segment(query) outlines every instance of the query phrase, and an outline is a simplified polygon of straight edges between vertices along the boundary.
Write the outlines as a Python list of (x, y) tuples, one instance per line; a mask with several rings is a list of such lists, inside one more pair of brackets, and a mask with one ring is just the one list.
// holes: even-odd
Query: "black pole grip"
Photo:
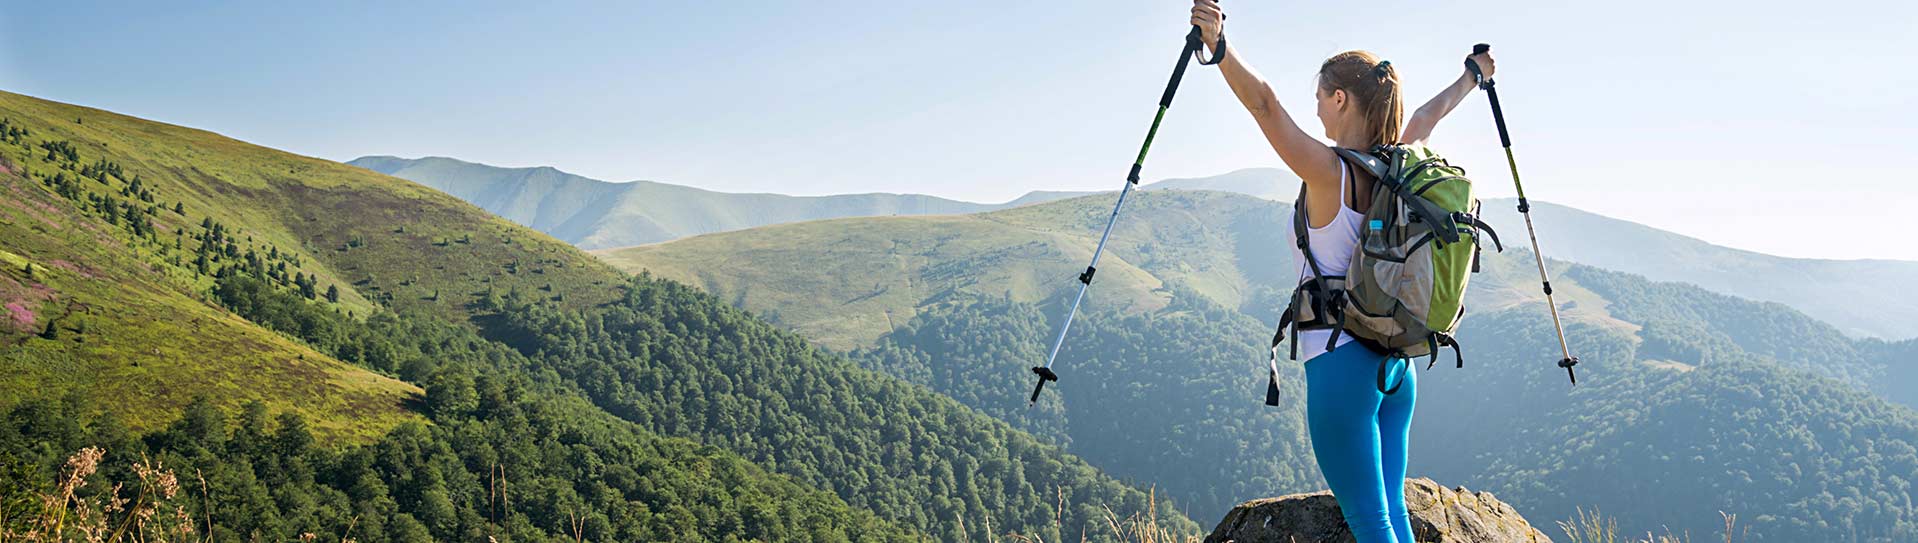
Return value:
[(1162, 95), (1159, 105), (1163, 108), (1169, 108), (1176, 93), (1190, 60), (1197, 55), (1195, 48), (1201, 47), (1200, 42), (1200, 30), (1197, 25), (1193, 25), (1186, 39), (1186, 45), (1182, 49), (1169, 82)]
[(1501, 139), (1502, 146), (1507, 149), (1511, 148), (1511, 143), (1509, 135), (1503, 115), (1501, 106), (1496, 89), (1489, 79), (1481, 84), (1481, 87), (1485, 89), (1495, 118), (1495, 123)]
[[(1500, 135), (1502, 146), (1508, 149), (1512, 146), (1502, 112), (1502, 109), (1493, 80), (1484, 77), (1481, 67), (1468, 56), (1464, 63), (1468, 70), (1472, 72), (1480, 88), (1486, 91), (1495, 120), (1496, 127)], [(1483, 54), (1490, 51), (1491, 45), (1484, 43), (1478, 43), (1473, 48), (1473, 55)]]
[[(1222, 26), (1220, 36), (1213, 51), (1213, 56), (1209, 59), (1199, 56), (1203, 53), (1202, 32), (1199, 26), (1194, 24), (1187, 37), (1187, 55), (1198, 56), (1200, 65), (1217, 65), (1222, 61), (1227, 45)], [(1225, 14), (1221, 13), (1221, 26), (1226, 18)]]
[[(1481, 87), (1488, 88), (1489, 82), (1484, 79), (1482, 69), (1469, 57), (1464, 61), (1465, 65), (1470, 72), (1474, 74), (1475, 80)], [(1489, 51), (1491, 46), (1489, 44), (1479, 43), (1474, 46), (1472, 52), (1471, 56), (1483, 54)]]

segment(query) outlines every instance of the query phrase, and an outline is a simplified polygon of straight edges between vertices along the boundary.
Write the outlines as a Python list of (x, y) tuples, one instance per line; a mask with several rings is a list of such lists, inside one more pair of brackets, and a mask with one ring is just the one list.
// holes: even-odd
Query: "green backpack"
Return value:
[(1289, 327), (1292, 337), (1290, 358), (1296, 361), (1298, 330), (1333, 329), (1327, 348), (1331, 349), (1343, 333), (1381, 352), (1392, 354), (1379, 368), (1378, 389), (1390, 395), (1399, 385), (1386, 386), (1392, 358), (1432, 357), (1427, 368), (1435, 364), (1440, 347), (1451, 347), (1460, 368), (1464, 362), (1453, 334), (1464, 314), (1463, 297), (1470, 273), (1478, 270), (1480, 235), (1489, 236), (1499, 251), (1503, 250), (1495, 232), (1477, 217), (1478, 204), (1464, 171), (1422, 146), (1379, 146), (1369, 153), (1337, 147), (1340, 158), (1374, 175), (1373, 196), (1361, 226), (1360, 243), (1345, 276), (1322, 275), (1309, 250), (1303, 187), (1295, 206), (1293, 226), (1297, 244), (1315, 276), (1297, 287), (1272, 339), (1267, 405), (1278, 405), (1277, 364), (1279, 346)]

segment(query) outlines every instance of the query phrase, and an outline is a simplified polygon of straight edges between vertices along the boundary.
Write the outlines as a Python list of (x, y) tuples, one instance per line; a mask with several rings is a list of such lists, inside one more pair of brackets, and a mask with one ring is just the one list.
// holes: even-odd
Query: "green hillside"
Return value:
[[(502, 344), (480, 338), (472, 329), (417, 316), (381, 316), (361, 323), (246, 276), (223, 276), (218, 296), (257, 323), (322, 323), (281, 328), (329, 352), (386, 351), (428, 391), (420, 406), (429, 423), (405, 422), (370, 444), (344, 446), (315, 438), (303, 416), (250, 401), (232, 416), (199, 395), (163, 430), (129, 432), (113, 409), (90, 417), (82, 399), (57, 402), (29, 400), (11, 407), (0, 424), (0, 536), (40, 540), (50, 526), (67, 530), (69, 542), (132, 523), (143, 538), (291, 541), (417, 541), (736, 540), (922, 540), (925, 536), (850, 506), (833, 494), (770, 472), (728, 451), (683, 439), (665, 439), (604, 412), (554, 380), (525, 376), (526, 359)], [(99, 468), (73, 504), (52, 500), (82, 466)]]
[[(1088, 261), (1111, 209), (1110, 196), (1096, 195), (994, 212), (962, 216), (843, 219), (784, 225), (694, 237), (670, 243), (595, 252), (612, 265), (634, 272), (643, 271), (697, 286), (794, 329), (830, 348), (847, 349), (870, 345), (888, 331), (905, 323), (927, 306), (954, 295), (1008, 296), (1016, 301), (1051, 304), (1077, 285), (1076, 274)], [(1142, 314), (1165, 307), (1169, 298), (1168, 284), (1191, 290), (1218, 305), (1260, 313), (1273, 295), (1288, 290), (1298, 274), (1290, 255), (1286, 205), (1222, 192), (1198, 191), (1153, 191), (1129, 200), (1125, 218), (1117, 224), (1098, 273), (1098, 288), (1086, 298), (1089, 306)], [(1531, 299), (1537, 272), (1497, 261), (1475, 280), (1473, 305), (1507, 306)], [(1575, 318), (1609, 321), (1601, 303), (1590, 303), (1569, 312)], [(1597, 300), (1569, 284), (1565, 300)]]
[[(1111, 206), (1108, 198), (1090, 196), (990, 213), (960, 216), (845, 219), (784, 225), (696, 237), (669, 243), (597, 252), (615, 266), (693, 284), (791, 327), (826, 346), (842, 350), (870, 344), (941, 299), (960, 294), (1000, 296), (1031, 302), (1051, 299), (1062, 289), (1076, 285), (1075, 273), (1088, 261)], [(1166, 281), (1173, 278), (1230, 308), (1251, 297), (1250, 277), (1276, 278), (1283, 248), (1270, 227), (1281, 221), (1274, 204), (1218, 193), (1143, 193), (1129, 205), (1127, 220), (1118, 223), (1098, 274), (1100, 288), (1086, 303), (1138, 312), (1157, 310), (1167, 303)], [(1190, 210), (1215, 206), (1217, 213), (1194, 213)], [(1258, 237), (1239, 240), (1241, 232)]]
[[(88, 414), (112, 410), (133, 430), (154, 429), (168, 421), (197, 394), (216, 399), (222, 408), (237, 410), (246, 401), (261, 401), (274, 410), (302, 413), (323, 436), (354, 441), (372, 440), (395, 425), (419, 418), (404, 407), (422, 393), (418, 387), (330, 357), (293, 340), (252, 325), (209, 300), (210, 276), (191, 271), (191, 248), (216, 239), (200, 224), (211, 207), (208, 186), (171, 183), (151, 172), (171, 170), (169, 166), (133, 163), (115, 155), (112, 164), (134, 174), (87, 176), (106, 156), (92, 138), (120, 134), (130, 127), (117, 117), (0, 93), (0, 132), (10, 133), (0, 150), (0, 294), (8, 318), (0, 326), (0, 410), (29, 399), (88, 398)], [(284, 230), (236, 228), (230, 236), (254, 253), (269, 245), (285, 248), (282, 260), (294, 271), (277, 277), (314, 274), (322, 285), (344, 285), (333, 270), (314, 261)], [(369, 305), (348, 288), (341, 305), (363, 312)], [(114, 149), (138, 149), (128, 139), (104, 139)], [(81, 160), (70, 158), (49, 142), (70, 143)], [(238, 265), (242, 259), (215, 252), (220, 265)]]
[[(208, 472), (215, 495), (254, 501), (211, 507), (223, 529), (283, 540), (308, 529), (335, 534), (360, 526), (358, 540), (476, 540), (481, 533), (540, 540), (570, 535), (574, 510), (596, 540), (683, 538), (861, 539), (889, 534), (955, 540), (1015, 532), (1057, 539), (1069, 532), (1110, 535), (1107, 513), (1148, 520), (1182, 534), (1199, 530), (1173, 504), (1104, 474), (1084, 461), (930, 391), (868, 371), (696, 291), (654, 278), (626, 276), (576, 248), (405, 180), (238, 142), (210, 133), (6, 93), (0, 97), (6, 189), (22, 196), (5, 200), (7, 268), (4, 406), (13, 411), (0, 435), (0, 470), (39, 475), (0, 489), (0, 500), (31, 509), (66, 455), (86, 444), (111, 446), (109, 482), (126, 482), (135, 453), (160, 455), (170, 467)], [(227, 446), (248, 428), (291, 428), (288, 440), (304, 444), (302, 427), (321, 434), (303, 469), (279, 473), (287, 460)], [(524, 494), (516, 502), (486, 502), (493, 469)], [(76, 307), (50, 334), (41, 314)], [(276, 427), (258, 420), (293, 414)], [(227, 433), (220, 418), (244, 423)]]
[[(1062, 285), (1055, 271), (1089, 259), (1091, 250), (1078, 235), (1036, 232), (988, 215), (830, 220), (690, 238), (677, 242), (600, 253), (615, 265), (695, 285), (793, 328), (827, 346), (842, 350), (870, 343), (892, 328), (916, 316), (919, 307), (951, 293), (974, 290), (1032, 301), (1049, 295)], [(1165, 304), (1159, 280), (1116, 255), (1103, 264), (1099, 304), (1155, 309)]]
[[(1295, 367), (1287, 368), (1288, 401), (1278, 410), (1261, 407), (1263, 344), (1295, 269), (1276, 228), (1280, 205), (1223, 193), (1144, 193), (1115, 235), (1096, 287), (1061, 356), (1062, 380), (1036, 410), (1022, 407), (1031, 380), (1025, 368), (1042, 360), (1084, 258), (1060, 255), (1066, 248), (1028, 250), (1035, 257), (988, 259), (993, 248), (1023, 247), (1045, 234), (1075, 238), (1082, 251), (1094, 244), (1109, 199), (1095, 197), (965, 217), (858, 219), (769, 227), (600, 254), (613, 263), (686, 279), (808, 334), (877, 309), (913, 314), (873, 336), (828, 336), (827, 343), (853, 344), (866, 365), (918, 382), (1063, 445), (1117, 474), (1156, 482), (1203, 518), (1245, 498), (1318, 488), (1299, 409), (1302, 383)], [(1881, 398), (1909, 400), (1911, 344), (1854, 339), (1789, 309), (1583, 266), (1552, 264), (1575, 350), (1584, 357), (1580, 388), (1567, 389), (1528, 252), (1515, 248), (1502, 255), (1486, 254), (1484, 272), (1475, 276), (1463, 335), (1468, 367), (1424, 373), (1413, 472), (1495, 491), (1534, 518), (1570, 518), (1578, 507), (1598, 507), (1636, 529), (1674, 528), (1712, 534), (1719, 509), (1740, 514), (1761, 541), (1800, 541), (1856, 532), (1862, 540), (1903, 541), (1918, 527), (1908, 487), (1918, 416)], [(934, 271), (943, 272), (944, 288), (894, 292)], [(1685, 423), (1647, 414), (1709, 406)], [(1163, 305), (1128, 303), (1139, 292), (1156, 294)], [(1773, 389), (1809, 395), (1789, 402), (1764, 392)], [(910, 260), (875, 247), (912, 247)], [(1682, 501), (1656, 498), (1685, 488)]]

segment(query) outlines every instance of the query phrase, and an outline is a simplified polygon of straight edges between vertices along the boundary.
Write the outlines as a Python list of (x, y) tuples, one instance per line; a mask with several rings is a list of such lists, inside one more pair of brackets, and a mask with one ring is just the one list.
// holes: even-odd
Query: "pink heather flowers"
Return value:
[(23, 329), (27, 328), (34, 324), (35, 320), (35, 315), (20, 302), (12, 302), (5, 305), (11, 319), (15, 325)]

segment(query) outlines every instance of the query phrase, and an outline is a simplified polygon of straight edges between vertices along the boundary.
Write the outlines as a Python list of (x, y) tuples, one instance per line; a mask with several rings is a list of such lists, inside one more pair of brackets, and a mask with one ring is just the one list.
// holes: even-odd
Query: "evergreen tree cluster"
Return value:
[[(332, 292), (327, 301), (337, 304), (340, 293), (335, 285), (320, 286), (318, 277), (300, 270), (301, 258), (270, 243), (257, 242), (249, 236), (242, 239), (229, 227), (211, 216), (203, 217), (191, 238), (198, 243), (191, 252), (192, 260), (186, 260), (185, 241), (189, 231), (184, 220), (170, 227), (175, 237), (170, 243), (162, 239), (156, 222), (165, 206), (159, 205), (157, 192), (140, 174), (133, 174), (129, 180), (127, 170), (118, 162), (103, 157), (83, 166), (79, 148), (69, 140), (44, 140), (37, 145), (48, 153), (44, 160), (55, 164), (52, 176), (40, 175), (40, 182), (55, 193), (75, 202), (108, 225), (123, 228), (131, 243), (145, 245), (160, 253), (169, 264), (202, 276), (215, 277), (228, 273), (233, 268), (299, 293), (308, 299), (318, 299), (323, 291)], [(11, 118), (0, 119), (0, 141), (23, 147), (29, 145), (20, 138), (31, 136), (31, 131), (14, 125)], [(183, 220), (185, 215), (183, 202), (175, 201), (171, 209)]]

